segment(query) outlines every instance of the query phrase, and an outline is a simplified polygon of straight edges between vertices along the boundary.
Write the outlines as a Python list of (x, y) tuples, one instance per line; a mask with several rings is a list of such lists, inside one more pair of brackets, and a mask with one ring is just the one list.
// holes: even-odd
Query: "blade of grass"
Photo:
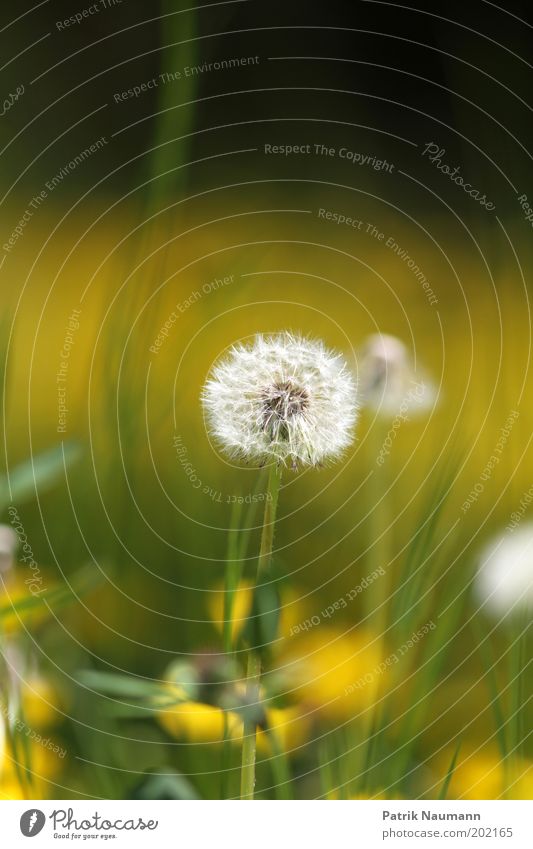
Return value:
[(491, 699), (491, 707), (493, 712), (498, 742), (502, 758), (505, 762), (509, 750), (507, 739), (505, 716), (505, 708), (501, 701), (499, 686), (496, 673), (496, 660), (489, 637), (486, 633), (480, 616), (474, 616), (471, 621), (471, 626), (477, 645), (481, 661), (485, 672), (484, 677), (486, 681)]
[(177, 692), (170, 698), (168, 689), (162, 685), (130, 676), (93, 670), (82, 670), (78, 672), (77, 678), (80, 683), (99, 693), (113, 697), (156, 700), (162, 700), (162, 705), (175, 704), (182, 700)]
[(22, 619), (43, 608), (50, 608), (55, 610), (72, 602), (79, 596), (87, 593), (96, 588), (103, 580), (101, 572), (96, 572), (92, 567), (88, 566), (80, 570), (70, 580), (70, 586), (63, 585), (46, 590), (34, 595), (30, 593), (22, 598), (13, 600), (9, 598), (9, 589), (5, 587), (4, 594), (8, 596), (7, 601), (0, 605), (0, 624), (4, 620), (15, 616)]
[(330, 740), (331, 732), (327, 732), (320, 741), (318, 754), (319, 766), (320, 782), (322, 794), (327, 799), (332, 798), (335, 791), (336, 784), (333, 766), (334, 761), (331, 755), (331, 744)]
[(445, 800), (447, 797), (448, 790), (455, 771), (457, 761), (462, 742), (460, 738), (455, 750), (438, 798), (441, 800)]
[[(405, 715), (399, 735), (400, 739), (409, 741), (409, 745), (404, 746), (392, 766), (395, 779), (400, 781), (406, 770), (408, 763), (414, 758), (414, 752), (425, 724), (425, 718), (429, 709), (431, 696), (439, 679), (451, 645), (451, 641), (461, 619), (467, 597), (465, 592), (462, 598), (463, 604), (458, 600), (448, 608), (447, 615), (440, 618), (436, 629), (428, 635), (420, 647), (420, 653), (413, 655), (410, 671), (417, 676), (411, 680), (413, 688), (416, 693), (416, 704)], [(456, 594), (456, 588), (450, 580), (450, 590), (444, 598), (444, 608), (448, 597)]]
[(65, 442), (18, 465), (7, 475), (0, 476), (0, 512), (12, 503), (18, 504), (32, 497), (36, 491), (53, 485), (63, 473), (65, 465), (74, 463), (81, 455), (81, 447), (75, 442)]
[(289, 762), (285, 752), (280, 745), (278, 737), (275, 731), (271, 726), (267, 724), (266, 731), (272, 749), (272, 753), (269, 759), (269, 764), (271, 768), (274, 780), (276, 797), (280, 800), (290, 800), (293, 798), (292, 791), (292, 780), (289, 766)]
[(516, 757), (520, 757), (523, 748), (524, 736), (524, 722), (525, 688), (526, 671), (531, 661), (526, 662), (527, 648), (527, 633), (528, 629), (524, 615), (517, 617), (511, 629), (511, 638), (513, 642), (511, 651), (510, 664), (511, 696), (511, 714), (514, 718), (511, 728), (511, 747)]
[[(437, 527), (447, 500), (446, 496), (450, 489), (450, 485), (455, 477), (457, 461), (450, 460), (444, 466), (431, 495), (428, 508), (418, 524), (420, 530), (413, 536), (411, 544), (406, 552), (403, 569), (399, 581), (400, 589), (392, 606), (392, 622), (403, 623), (405, 611), (410, 610), (416, 600), (421, 594), (421, 589), (428, 577), (427, 570), (423, 565), (432, 547), (432, 541), (436, 534)], [(399, 637), (404, 631), (404, 624), (397, 624), (394, 628), (394, 638), (399, 631)], [(409, 616), (408, 623), (409, 627), (413, 617)]]

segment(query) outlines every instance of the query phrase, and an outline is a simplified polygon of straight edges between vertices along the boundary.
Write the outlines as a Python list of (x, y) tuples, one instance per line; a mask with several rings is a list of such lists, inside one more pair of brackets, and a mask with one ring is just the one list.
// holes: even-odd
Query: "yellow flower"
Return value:
[[(220, 708), (203, 703), (187, 701), (163, 710), (157, 714), (158, 721), (170, 736), (180, 739), (184, 738), (193, 743), (220, 743), (224, 738), (224, 713)], [(228, 734), (231, 739), (239, 739), (242, 735), (242, 723), (235, 713), (227, 712)]]
[[(307, 741), (311, 721), (297, 705), (286, 708), (268, 708), (266, 713), (271, 735), (275, 736), (278, 748), (285, 752), (289, 753), (297, 749)], [(257, 743), (258, 751), (267, 754), (272, 754), (272, 747), (269, 733), (260, 729), (257, 735)]]
[[(234, 643), (242, 631), (251, 612), (252, 600), (252, 590), (250, 582), (241, 582), (234, 594), (233, 601), (232, 621), (231, 630), (232, 642)], [(224, 589), (217, 588), (210, 594), (210, 598), (208, 604), (210, 615), (214, 624), (218, 631), (222, 633), (224, 626), (224, 603), (225, 593)]]
[(350, 800), (398, 800), (403, 798), (396, 793), (392, 793), (385, 790), (385, 789), (380, 788), (373, 791), (367, 791), (367, 793), (361, 793), (349, 796)]
[[(533, 795), (533, 762), (525, 759), (510, 757), (507, 763), (502, 760), (498, 751), (493, 748), (477, 752), (467, 751), (460, 757), (451, 781), (448, 794), (449, 798), (461, 798), (477, 800), (505, 798), (530, 800)], [(447, 751), (448, 765), (445, 758), (439, 756), (439, 766), (444, 781), (444, 772), (451, 760), (452, 753)]]
[(377, 697), (381, 677), (386, 674), (381, 667), (382, 651), (378, 640), (371, 634), (361, 629), (343, 632), (329, 627), (319, 627), (302, 636), (285, 643), (285, 651), (278, 663), (276, 673), (286, 678), (288, 694), (295, 696), (311, 707), (318, 709), (324, 715), (336, 720), (352, 717), (374, 703)]
[(5, 800), (24, 800), (26, 797), (18, 781), (0, 779), (0, 799)]
[[(350, 800), (398, 800), (403, 798), (396, 793), (389, 792), (382, 788), (378, 788), (373, 791), (369, 790), (364, 793), (349, 794), (347, 798)], [(338, 800), (341, 798), (338, 790), (335, 790), (328, 793), (325, 797), (329, 800)]]
[[(50, 747), (34, 740), (30, 740), (30, 753), (27, 766), (19, 757), (15, 758), (9, 746), (5, 746), (0, 767), (0, 798), (9, 799), (44, 798), (48, 795), (47, 784), (60, 773), (62, 766), (62, 760), (57, 751), (53, 752), (52, 745), (64, 752), (56, 743), (50, 740)], [(17, 769), (17, 764), (21, 765)]]
[[(303, 596), (303, 590), (292, 589), (285, 592), (280, 609), (279, 635), (283, 637), (290, 637), (291, 629), (307, 619), (310, 615), (310, 605)], [(252, 608), (253, 590), (250, 582), (242, 581), (236, 591), (233, 600), (232, 626), (231, 630), (233, 645), (242, 632)], [(223, 588), (217, 587), (210, 595), (208, 606), (213, 623), (219, 632), (223, 632), (224, 618), (224, 600), (225, 592)]]
[[(33, 795), (35, 796), (39, 791), (44, 793), (47, 781), (52, 780), (59, 776), (63, 767), (64, 760), (55, 752), (47, 746), (37, 742), (31, 742), (31, 774)], [(50, 746), (55, 745), (60, 748), (54, 741), (50, 741)]]
[(520, 759), (511, 771), (510, 780), (507, 786), (506, 798), (516, 800), (524, 800), (531, 801), (533, 798), (533, 762)]
[(35, 626), (45, 620), (49, 614), (46, 605), (42, 604), (25, 609), (14, 610), (20, 603), (27, 599), (32, 599), (36, 597), (30, 590), (27, 582), (19, 572), (15, 573), (11, 572), (3, 578), (3, 583), (0, 583), (0, 608), (4, 610), (2, 617), (2, 633), (7, 636), (17, 633), (27, 627)]
[[(224, 712), (218, 707), (197, 702), (187, 701), (161, 711), (157, 715), (159, 723), (169, 735), (177, 739), (183, 739), (192, 743), (211, 744), (220, 744), (224, 738)], [(309, 722), (297, 707), (267, 709), (267, 718), (271, 731), (275, 735), (278, 747), (284, 751), (290, 751), (305, 743)], [(227, 732), (229, 739), (235, 743), (242, 743), (243, 727), (241, 718), (237, 713), (229, 711), (226, 715), (228, 725)], [(257, 747), (259, 752), (267, 755), (272, 753), (270, 734), (263, 730), (257, 730)]]
[(61, 712), (55, 708), (61, 708), (61, 703), (57, 693), (50, 682), (41, 676), (32, 676), (23, 682), (22, 693), (22, 708), (25, 721), (33, 728), (44, 729), (55, 725), (62, 719)]

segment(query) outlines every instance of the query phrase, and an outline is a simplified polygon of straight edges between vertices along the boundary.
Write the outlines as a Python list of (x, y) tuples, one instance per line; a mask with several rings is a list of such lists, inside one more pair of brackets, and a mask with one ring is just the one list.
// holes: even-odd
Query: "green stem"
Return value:
[(387, 628), (387, 613), (390, 584), (388, 573), (391, 555), (390, 544), (390, 527), (389, 496), (387, 489), (390, 475), (387, 468), (390, 458), (386, 457), (384, 463), (380, 466), (376, 461), (387, 435), (387, 426), (379, 419), (375, 424), (372, 442), (373, 473), (371, 482), (372, 492), (372, 511), (370, 517), (370, 525), (372, 545), (371, 554), (371, 565), (372, 571), (382, 569), (386, 572), (379, 577), (368, 595), (367, 602), (371, 607), (371, 617), (376, 633), (385, 640), (385, 636)]
[[(261, 662), (260, 653), (252, 646), (249, 650), (247, 666), (247, 683), (246, 694), (247, 710), (244, 721), (241, 775), (241, 799), (250, 800), (254, 799), (256, 751), (256, 735), (257, 721), (253, 707), (258, 705), (260, 696)], [(269, 570), (271, 560), (281, 473), (275, 463), (270, 467), (267, 491), (267, 498), (265, 509), (256, 579), (256, 587), (263, 574)]]
[[(242, 570), (242, 562), (238, 555), (239, 541), (239, 534), (238, 530), (241, 511), (240, 505), (236, 502), (233, 506), (228, 539), (228, 544), (226, 560), (225, 581), (223, 593), (223, 651), (229, 657), (233, 655), (234, 648), (233, 641), (233, 628), (234, 622), (233, 618), (234, 600), (240, 582)], [(224, 709), (223, 716), (223, 740), (221, 764), (221, 798), (225, 799), (229, 798), (229, 791), (231, 760), (231, 742), (229, 730), (229, 720), (228, 713)]]
[[(256, 754), (256, 717), (250, 718), (246, 717), (244, 722), (241, 770), (241, 800), (250, 800), (254, 799)], [(257, 652), (250, 650), (248, 657), (247, 672), (247, 711), (253, 712), (253, 705), (257, 705), (259, 698), (261, 667), (260, 657)]]
[(288, 759), (279, 741), (275, 730), (267, 724), (266, 730), (272, 751), (270, 762), (272, 773), (275, 783), (275, 787), (277, 798), (281, 800), (288, 800), (292, 799), (291, 786), (291, 776), (288, 763)]
[(228, 547), (226, 561), (225, 583), (223, 594), (223, 642), (224, 652), (229, 656), (233, 651), (233, 612), (235, 595), (238, 590), (242, 571), (242, 562), (238, 554), (239, 535), (238, 528), (241, 510), (240, 505), (237, 503), (233, 505), (231, 523), (228, 539)]
[(198, 92), (198, 80), (196, 76), (183, 78), (178, 84), (172, 80), (177, 68), (194, 65), (198, 55), (198, 14), (194, 8), (181, 13), (176, 8), (176, 0), (162, 0), (162, 25), (161, 34), (162, 44), (159, 52), (161, 84), (158, 88), (157, 113), (154, 130), (153, 146), (148, 163), (151, 180), (148, 187), (146, 199), (149, 213), (157, 213), (164, 205), (184, 196), (188, 171), (186, 165), (192, 146), (192, 131), (194, 127), (194, 108), (185, 104), (194, 102)]

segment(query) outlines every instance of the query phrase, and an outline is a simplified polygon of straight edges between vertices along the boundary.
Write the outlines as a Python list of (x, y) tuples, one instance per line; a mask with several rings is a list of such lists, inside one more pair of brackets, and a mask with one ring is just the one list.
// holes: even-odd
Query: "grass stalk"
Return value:
[(388, 573), (391, 557), (390, 542), (391, 538), (390, 529), (391, 520), (390, 509), (390, 495), (387, 491), (389, 480), (389, 472), (387, 465), (389, 458), (381, 465), (376, 462), (388, 432), (384, 422), (378, 419), (374, 424), (369, 443), (370, 453), (373, 469), (371, 480), (371, 498), (372, 510), (369, 517), (370, 538), (372, 542), (369, 557), (371, 570), (384, 570), (384, 574), (376, 581), (367, 597), (368, 611), (376, 633), (385, 638), (387, 627), (387, 613), (390, 583)]
[[(259, 647), (250, 646), (248, 654), (246, 695), (247, 709), (244, 721), (241, 772), (241, 799), (250, 800), (254, 799), (256, 752), (257, 708), (260, 698), (261, 660)], [(268, 570), (271, 562), (278, 498), (281, 478), (281, 471), (275, 463), (270, 468), (267, 489), (267, 494), (255, 586)]]

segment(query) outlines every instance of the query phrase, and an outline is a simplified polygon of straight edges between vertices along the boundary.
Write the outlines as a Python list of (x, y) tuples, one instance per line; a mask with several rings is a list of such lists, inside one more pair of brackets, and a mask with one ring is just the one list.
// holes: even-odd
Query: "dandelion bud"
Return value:
[(408, 419), (410, 413), (419, 414), (430, 408), (435, 399), (435, 390), (432, 384), (416, 374), (408, 351), (403, 342), (394, 336), (377, 334), (369, 337), (362, 349), (360, 361), (360, 389), (363, 403), (387, 417), (392, 417), (402, 411)]
[(251, 346), (236, 345), (213, 369), (203, 391), (202, 399), (209, 429), (219, 444), (231, 458), (245, 460), (259, 465), (275, 461), (282, 464), (299, 464), (312, 466), (337, 459), (353, 440), (353, 430), (357, 417), (356, 384), (341, 356), (326, 349), (322, 343), (285, 332), (269, 337), (258, 335)]

